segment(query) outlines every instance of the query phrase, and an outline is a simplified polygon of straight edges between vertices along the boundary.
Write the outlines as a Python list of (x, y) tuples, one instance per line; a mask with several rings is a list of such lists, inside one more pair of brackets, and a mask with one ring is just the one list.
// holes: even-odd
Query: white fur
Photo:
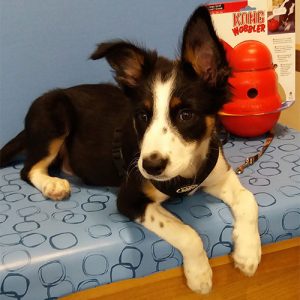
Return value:
[(32, 184), (39, 190), (40, 190), (45, 197), (54, 200), (61, 200), (69, 197), (71, 190), (69, 182), (67, 180), (55, 177), (48, 176), (48, 168), (58, 154), (60, 148), (63, 143), (64, 139), (57, 139), (53, 140), (49, 147), (48, 152), (48, 156), (47, 156), (32, 167), (28, 175), (28, 177)]
[(249, 276), (251, 276), (255, 273), (261, 258), (261, 244), (258, 226), (258, 207), (255, 199), (252, 193), (242, 186), (236, 174), (232, 169), (226, 170), (227, 166), (225, 160), (221, 154), (220, 156), (217, 165), (208, 178), (203, 182), (204, 190), (208, 193), (220, 199), (229, 206), (233, 214), (235, 221), (233, 232), (234, 251), (233, 256), (236, 266), (244, 273)]
[[(229, 168), (221, 152), (220, 153), (216, 166), (208, 177), (201, 185), (204, 190), (223, 201), (229, 206), (233, 214), (235, 221), (233, 233), (234, 249), (233, 257), (236, 267), (248, 276), (252, 276), (255, 272), (260, 261), (261, 255), (261, 245), (258, 227), (258, 208), (254, 196), (242, 186), (237, 176), (231, 168)], [(190, 226), (186, 225), (163, 208), (158, 202), (148, 205), (146, 209), (144, 219), (138, 221), (179, 250), (183, 257), (184, 270), (188, 286), (194, 291), (204, 294), (210, 291), (212, 284), (212, 271), (201, 240), (199, 236)]]
[(152, 203), (147, 206), (143, 220), (136, 220), (141, 223), (148, 229), (155, 233), (168, 242), (180, 251), (183, 257), (184, 267), (184, 271), (187, 281), (188, 286), (194, 291), (204, 294), (208, 293), (210, 291), (212, 284), (212, 271), (205, 251), (201, 239), (194, 229), (183, 223), (173, 215), (166, 210), (158, 203)]
[[(197, 142), (186, 142), (177, 130), (171, 123), (169, 113), (169, 107), (173, 89), (174, 89), (174, 76), (165, 82), (162, 82), (159, 76), (154, 82), (153, 87), (154, 102), (153, 109), (153, 116), (150, 124), (144, 135), (141, 145), (141, 154), (138, 163), (139, 170), (145, 178), (159, 180), (168, 180), (179, 175), (186, 177), (193, 177), (196, 173), (202, 160), (205, 158), (209, 144), (209, 140), (202, 141), (201, 145)], [(143, 169), (142, 164), (143, 159), (149, 156), (154, 152), (158, 152), (163, 158), (168, 158), (169, 162), (166, 168), (162, 174), (154, 177), (150, 175)], [(167, 133), (163, 134), (164, 127), (167, 131)]]
[(71, 190), (69, 182), (67, 180), (55, 177), (51, 177), (46, 174), (42, 171), (38, 170), (32, 170), (30, 173), (30, 180), (33, 185), (39, 190), (40, 190), (45, 197), (54, 200), (61, 200), (69, 197)]

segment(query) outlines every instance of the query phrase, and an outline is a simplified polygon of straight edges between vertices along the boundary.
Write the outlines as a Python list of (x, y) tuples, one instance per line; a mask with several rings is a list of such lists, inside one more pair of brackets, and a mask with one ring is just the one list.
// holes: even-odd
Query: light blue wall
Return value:
[(150, 48), (156, 48), (159, 53), (171, 57), (175, 55), (182, 29), (188, 17), (199, 4), (216, 2), (217, 1), (184, 0), (22, 0), (0, 0), (0, 147), (21, 130), (23, 126), (23, 120), (30, 103), (43, 92), (58, 87), (66, 87), (83, 83), (96, 83), (102, 81), (112, 81), (108, 66), (104, 61), (94, 62), (87, 59), (97, 43), (107, 39), (120, 38), (141, 42)]

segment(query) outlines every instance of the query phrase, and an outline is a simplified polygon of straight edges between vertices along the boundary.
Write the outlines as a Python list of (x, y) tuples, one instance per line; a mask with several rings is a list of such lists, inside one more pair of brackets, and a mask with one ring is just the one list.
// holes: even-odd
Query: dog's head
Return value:
[(115, 79), (132, 101), (135, 113), (134, 125), (140, 142), (140, 157), (138, 163), (139, 170), (145, 178), (162, 181), (170, 179), (179, 175), (185, 177), (193, 177), (206, 156), (211, 136), (215, 126), (215, 118), (224, 103), (228, 101), (230, 93), (227, 80), (230, 74), (230, 69), (226, 60), (225, 52), (214, 30), (208, 10), (200, 6), (189, 19), (184, 29), (180, 57), (174, 61), (158, 56), (156, 52), (147, 50), (130, 43), (122, 41), (116, 41), (100, 44), (90, 58), (95, 59), (105, 57), (115, 72)]

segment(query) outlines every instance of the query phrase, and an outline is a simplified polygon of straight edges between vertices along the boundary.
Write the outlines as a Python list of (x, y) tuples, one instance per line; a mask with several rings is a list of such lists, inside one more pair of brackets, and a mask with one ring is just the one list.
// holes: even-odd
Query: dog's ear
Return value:
[(184, 29), (181, 52), (181, 60), (185, 63), (191, 65), (195, 73), (211, 86), (214, 86), (226, 81), (230, 74), (230, 69), (227, 62), (225, 50), (218, 37), (213, 26), (209, 11), (206, 7), (202, 6), (196, 9), (187, 22)]
[(146, 74), (149, 69), (154, 63), (157, 57), (156, 52), (147, 51), (131, 43), (120, 40), (116, 41), (113, 41), (100, 44), (98, 46), (94, 53), (90, 57), (91, 59), (96, 60), (105, 57), (108, 62), (115, 72), (115, 78), (118, 83), (124, 86), (134, 87), (138, 84), (142, 77)]

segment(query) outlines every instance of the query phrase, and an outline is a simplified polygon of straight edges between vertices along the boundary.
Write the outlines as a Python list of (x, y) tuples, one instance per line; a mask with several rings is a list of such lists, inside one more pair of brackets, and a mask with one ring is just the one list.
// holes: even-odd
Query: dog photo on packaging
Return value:
[(236, 266), (249, 277), (255, 273), (261, 257), (261, 246), (258, 228), (258, 208), (253, 194), (242, 186), (236, 174), (225, 160), (216, 132), (217, 114), (231, 96), (228, 80), (230, 72), (224, 49), (214, 29), (208, 10), (204, 7), (198, 7), (184, 27), (180, 54), (177, 60), (172, 61), (138, 45), (122, 40), (113, 40), (100, 44), (91, 56), (93, 60), (105, 58), (113, 69), (118, 87), (111, 84), (82, 85), (48, 92), (33, 102), (26, 116), (24, 130), (2, 148), (0, 154), (0, 167), (10, 164), (15, 155), (23, 151), (26, 155), (21, 177), (36, 188), (47, 198), (58, 201), (68, 198), (70, 194), (70, 185), (67, 180), (49, 175), (49, 168), (55, 166), (67, 173), (75, 175), (88, 185), (120, 186), (117, 201), (118, 211), (144, 226), (179, 250), (183, 257), (184, 272), (190, 289), (203, 294), (208, 293), (212, 286), (212, 271), (201, 239), (196, 231), (166, 210), (161, 203), (173, 196), (190, 195), (200, 189), (218, 198), (230, 207), (235, 220), (233, 232), (234, 250), (232, 256)]

